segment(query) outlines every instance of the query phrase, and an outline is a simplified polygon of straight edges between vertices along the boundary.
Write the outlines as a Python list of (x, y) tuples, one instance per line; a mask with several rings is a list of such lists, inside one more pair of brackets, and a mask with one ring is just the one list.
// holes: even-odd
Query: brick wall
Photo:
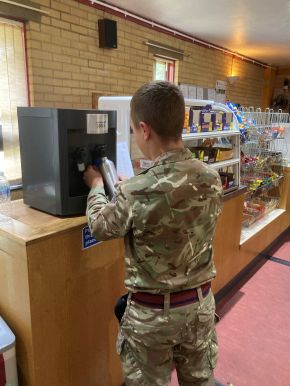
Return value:
[[(92, 92), (99, 92), (131, 95), (142, 83), (152, 80), (153, 74), (153, 55), (148, 52), (148, 47), (143, 43), (149, 39), (183, 50), (185, 55), (179, 66), (179, 82), (214, 88), (216, 80), (224, 80), (230, 72), (232, 64), (232, 57), (211, 49), (198, 46), (167, 35), (77, 2), (73, 0), (33, 0), (44, 10), (49, 11), (50, 15), (41, 17), (41, 22), (31, 21), (27, 23), (27, 48), (29, 77), (31, 96), (31, 102), (33, 106), (53, 106), (62, 107), (85, 108), (92, 106)], [(264, 78), (264, 69), (255, 65), (235, 59), (234, 64), (235, 75), (240, 75), (240, 80), (228, 89), (228, 96), (234, 101), (246, 105), (260, 106), (262, 97)], [(106, 17), (116, 20), (118, 28), (118, 49), (99, 49), (98, 44), (97, 19)]]

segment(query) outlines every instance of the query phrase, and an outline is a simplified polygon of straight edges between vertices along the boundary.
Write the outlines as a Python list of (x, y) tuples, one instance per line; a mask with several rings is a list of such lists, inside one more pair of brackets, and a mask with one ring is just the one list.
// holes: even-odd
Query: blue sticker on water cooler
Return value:
[(101, 241), (96, 240), (92, 235), (90, 231), (89, 227), (87, 224), (82, 230), (82, 249), (86, 249), (95, 245)]

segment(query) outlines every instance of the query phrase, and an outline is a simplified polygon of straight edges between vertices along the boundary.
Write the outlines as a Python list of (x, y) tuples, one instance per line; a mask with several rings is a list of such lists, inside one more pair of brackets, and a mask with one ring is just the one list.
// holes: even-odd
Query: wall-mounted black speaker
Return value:
[(99, 47), (102, 48), (117, 48), (117, 25), (116, 21), (108, 19), (100, 19), (98, 20), (99, 40)]

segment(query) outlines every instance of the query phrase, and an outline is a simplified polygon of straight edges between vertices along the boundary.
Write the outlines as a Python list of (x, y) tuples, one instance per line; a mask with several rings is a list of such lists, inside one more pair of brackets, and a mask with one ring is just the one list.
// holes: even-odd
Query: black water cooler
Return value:
[(63, 216), (85, 214), (87, 196), (89, 191), (83, 181), (83, 172), (89, 164), (94, 164), (94, 155), (98, 146), (105, 146), (108, 158), (116, 164), (116, 111), (80, 110), (48, 108), (40, 108), (18, 107), (18, 115), (22, 176), (24, 203), (33, 207), (51, 214)]

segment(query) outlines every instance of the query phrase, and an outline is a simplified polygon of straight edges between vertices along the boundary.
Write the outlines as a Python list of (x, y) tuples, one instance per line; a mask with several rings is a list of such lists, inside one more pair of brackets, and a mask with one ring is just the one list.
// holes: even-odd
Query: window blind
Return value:
[(0, 18), (0, 124), (2, 127), (2, 138), (4, 153), (4, 160), (0, 161), (5, 165), (0, 165), (0, 169), (3, 169), (11, 184), (19, 184), (21, 181), (21, 172), (18, 129), (17, 112), (17, 106), (28, 106), (28, 97), (27, 76), (25, 56), (24, 27), (22, 23), (12, 21)]
[(145, 43), (148, 47), (148, 51), (154, 55), (155, 55), (169, 59), (176, 60), (183, 60), (184, 55), (184, 51), (162, 44), (164, 43), (160, 43), (153, 41), (149, 40)]

